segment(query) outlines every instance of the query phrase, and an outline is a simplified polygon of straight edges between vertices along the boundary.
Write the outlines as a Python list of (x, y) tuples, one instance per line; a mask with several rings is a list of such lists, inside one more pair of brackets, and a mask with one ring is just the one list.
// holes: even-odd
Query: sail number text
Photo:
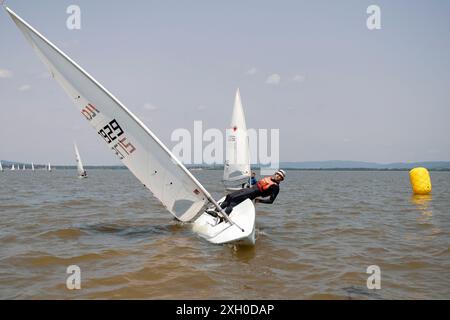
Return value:
[[(121, 160), (127, 156), (133, 153), (136, 149), (131, 142), (128, 141), (124, 131), (119, 124), (115, 118), (97, 132), (102, 137)], [(81, 111), (81, 112), (85, 118), (89, 121), (93, 120), (100, 112), (93, 104), (89, 103)]]
[(108, 145), (112, 145), (111, 149), (118, 155), (121, 160), (135, 151), (136, 149), (131, 142), (128, 142), (126, 137), (124, 136), (125, 132), (124, 131), (119, 124), (114, 118), (108, 124), (98, 131), (98, 134), (104, 138)]
[(88, 120), (90, 121), (91, 120), (100, 112), (95, 106), (89, 103), (88, 105), (81, 110), (82, 115)]

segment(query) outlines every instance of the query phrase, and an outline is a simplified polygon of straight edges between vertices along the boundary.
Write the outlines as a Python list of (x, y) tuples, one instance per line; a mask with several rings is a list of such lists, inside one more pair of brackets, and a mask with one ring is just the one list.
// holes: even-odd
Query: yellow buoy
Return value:
[(410, 179), (413, 191), (414, 194), (418, 194), (423, 195), (428, 194), (431, 192), (432, 188), (431, 179), (429, 173), (427, 169), (422, 167), (418, 167), (413, 169), (409, 172), (410, 174)]

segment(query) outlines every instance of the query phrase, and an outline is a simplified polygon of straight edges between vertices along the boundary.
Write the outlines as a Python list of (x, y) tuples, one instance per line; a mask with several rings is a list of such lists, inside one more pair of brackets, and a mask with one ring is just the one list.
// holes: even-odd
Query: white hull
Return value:
[[(217, 244), (223, 244), (230, 243), (242, 245), (255, 245), (255, 208), (251, 200), (248, 199), (243, 202), (234, 208), (230, 215), (231, 220), (239, 226), (233, 225), (226, 221), (219, 223), (217, 218), (205, 212), (193, 223), (193, 231), (203, 238), (212, 243)], [(220, 203), (225, 199), (223, 198), (218, 202)], [(240, 228), (244, 229), (243, 232)]]

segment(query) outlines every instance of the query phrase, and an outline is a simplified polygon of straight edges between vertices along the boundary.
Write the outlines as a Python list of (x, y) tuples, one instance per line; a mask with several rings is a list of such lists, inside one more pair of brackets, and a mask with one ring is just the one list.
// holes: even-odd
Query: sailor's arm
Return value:
[(265, 199), (259, 198), (256, 199), (256, 202), (261, 203), (268, 204), (272, 204), (276, 198), (279, 192), (279, 187), (277, 186), (273, 186), (272, 188), (271, 186), (272, 192), (272, 194), (271, 194), (269, 199)]

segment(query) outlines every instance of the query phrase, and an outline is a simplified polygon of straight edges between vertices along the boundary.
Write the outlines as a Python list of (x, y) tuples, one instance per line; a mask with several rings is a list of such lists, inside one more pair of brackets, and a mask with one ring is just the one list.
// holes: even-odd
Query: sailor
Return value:
[(227, 195), (224, 201), (220, 205), (222, 209), (225, 209), (226, 214), (230, 214), (233, 208), (234, 207), (247, 199), (255, 200), (255, 202), (263, 203), (268, 204), (272, 204), (277, 196), (280, 190), (279, 185), (285, 178), (286, 172), (280, 169), (274, 173), (274, 175), (259, 180), (256, 184), (249, 188), (245, 188), (234, 192)]
[(251, 177), (249, 183), (250, 181), (250, 186), (256, 185), (257, 183), (256, 177), (256, 173), (254, 172), (252, 172)]

